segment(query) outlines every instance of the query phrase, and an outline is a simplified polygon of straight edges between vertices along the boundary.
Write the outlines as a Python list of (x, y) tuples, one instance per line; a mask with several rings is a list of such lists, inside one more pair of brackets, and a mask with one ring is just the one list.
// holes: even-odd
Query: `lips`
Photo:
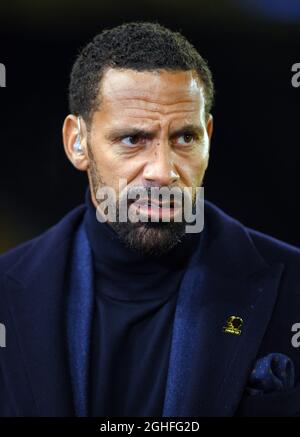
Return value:
[(141, 199), (134, 201), (134, 203), (137, 206), (144, 206), (160, 208), (173, 208), (181, 206), (180, 205), (173, 203), (175, 202), (171, 200), (170, 202), (160, 202), (158, 203), (153, 201), (151, 202), (150, 200), (146, 199)]
[[(147, 222), (150, 217), (156, 221), (161, 221), (159, 220), (167, 221), (171, 221), (175, 220), (175, 217), (179, 217), (182, 211), (182, 207), (179, 202), (175, 202), (171, 200), (168, 202), (158, 202), (152, 201), (152, 202), (148, 199), (138, 199), (131, 204), (130, 209), (132, 213), (135, 218), (136, 214), (135, 210), (139, 212), (139, 216), (143, 218), (147, 218)], [(131, 210), (131, 205), (134, 209), (132, 212)]]

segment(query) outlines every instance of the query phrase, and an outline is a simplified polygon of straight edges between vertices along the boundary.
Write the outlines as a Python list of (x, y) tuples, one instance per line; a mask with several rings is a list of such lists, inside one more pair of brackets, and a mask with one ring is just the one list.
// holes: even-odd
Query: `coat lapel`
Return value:
[[(283, 266), (279, 264), (269, 266), (260, 256), (244, 228), (236, 223), (219, 223), (215, 223), (207, 217), (199, 250), (194, 256), (184, 277), (179, 294), (175, 316), (163, 416), (232, 416), (236, 410), (275, 304), (279, 282)], [(223, 332), (228, 317), (233, 315), (243, 319), (240, 336)]]
[(93, 265), (92, 254), (83, 223), (76, 233), (75, 239), (71, 256), (70, 271), (68, 285), (69, 294), (67, 308), (67, 324), (68, 348), (70, 356), (70, 366), (76, 416), (87, 417), (89, 413), (89, 404), (88, 399), (89, 387), (89, 377), (90, 357), (92, 317), (93, 313), (94, 285)]
[[(67, 294), (65, 284), (65, 275), (74, 229), (82, 217), (82, 207), (75, 210), (63, 219), (61, 223), (50, 230), (40, 241), (30, 246), (26, 254), (8, 272), (6, 276), (6, 294), (12, 320), (12, 324), (15, 334), (11, 336), (12, 340), (10, 350), (14, 353), (14, 357), (7, 355), (6, 367), (9, 368), (9, 359), (14, 359), (15, 378), (10, 370), (8, 373), (11, 392), (16, 394), (15, 404), (18, 415), (59, 416), (73, 416), (74, 412), (67, 349), (66, 307), (67, 303)], [(26, 393), (26, 400), (30, 405), (25, 405), (24, 398), (18, 399), (19, 393)], [(13, 341), (16, 334), (17, 344)], [(20, 357), (17, 362), (16, 357)]]

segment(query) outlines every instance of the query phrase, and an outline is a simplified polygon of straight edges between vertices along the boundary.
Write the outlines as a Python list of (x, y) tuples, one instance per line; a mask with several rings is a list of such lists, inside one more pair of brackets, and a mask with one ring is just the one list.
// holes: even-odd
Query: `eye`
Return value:
[(192, 144), (195, 140), (195, 136), (194, 134), (186, 133), (187, 134), (180, 135), (177, 140), (177, 143), (181, 145), (188, 145)]
[(129, 147), (133, 147), (139, 144), (141, 141), (142, 140), (140, 136), (136, 135), (130, 135), (132, 136), (128, 136), (121, 138), (121, 143)]

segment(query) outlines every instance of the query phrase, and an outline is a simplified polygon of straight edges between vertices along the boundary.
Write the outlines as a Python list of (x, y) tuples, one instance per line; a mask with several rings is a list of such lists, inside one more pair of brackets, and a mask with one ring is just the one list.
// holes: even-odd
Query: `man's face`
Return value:
[[(212, 130), (212, 118), (206, 118), (204, 89), (195, 72), (189, 71), (170, 72), (163, 70), (159, 72), (139, 72), (132, 70), (108, 69), (103, 77), (99, 94), (100, 108), (94, 112), (88, 137), (89, 167), (88, 171), (93, 202), (97, 207), (96, 190), (103, 185), (113, 187), (119, 197), (119, 179), (126, 179), (128, 191), (135, 187), (177, 187), (181, 189), (185, 187), (200, 187), (208, 164), (210, 138)], [(185, 223), (174, 223), (171, 219), (171, 223), (116, 223), (112, 225), (128, 244), (146, 253), (163, 252), (175, 245), (183, 235)], [(143, 213), (150, 216), (158, 213), (145, 204)], [(160, 216), (165, 215), (162, 207), (159, 211)], [(171, 208), (171, 218), (177, 212)]]

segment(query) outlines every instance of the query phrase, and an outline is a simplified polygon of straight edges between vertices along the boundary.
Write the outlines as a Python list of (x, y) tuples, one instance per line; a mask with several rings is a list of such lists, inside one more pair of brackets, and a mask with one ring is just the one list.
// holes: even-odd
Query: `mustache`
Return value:
[(180, 187), (156, 186), (147, 187), (139, 186), (132, 187), (126, 188), (127, 192), (126, 194), (130, 201), (131, 200), (138, 197), (143, 196), (143, 200), (150, 200), (155, 197), (170, 196), (170, 197), (179, 196), (183, 201), (184, 195), (184, 191)]

